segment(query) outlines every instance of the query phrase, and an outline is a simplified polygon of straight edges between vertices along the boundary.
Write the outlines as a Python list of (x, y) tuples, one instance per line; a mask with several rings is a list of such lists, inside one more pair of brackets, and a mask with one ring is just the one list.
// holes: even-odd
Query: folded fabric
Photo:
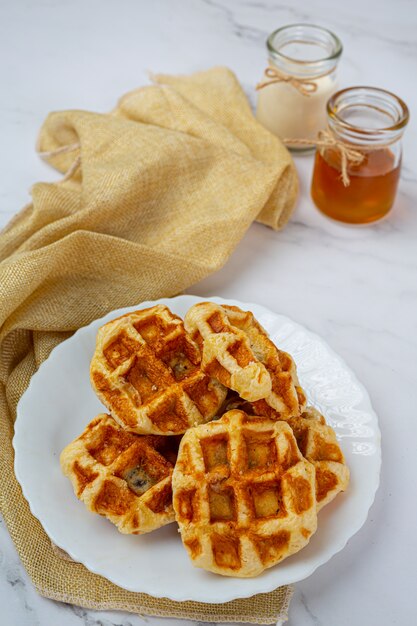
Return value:
[(32, 516), (13, 473), (12, 435), (17, 403), (31, 377), (53, 348), (78, 328), (113, 309), (176, 294), (222, 266), (255, 218), (277, 230), (286, 223), (294, 205), (297, 187), (295, 170), (288, 152), (277, 139), (257, 123), (235, 76), (223, 67), (185, 77), (155, 76), (155, 84), (125, 95), (111, 114), (71, 111), (50, 114), (41, 131), (38, 147), (50, 163), (66, 175), (59, 183), (37, 183), (32, 190), (33, 201), (12, 222), (0, 236), (0, 469), (1, 473), (0, 508), (22, 560), (40, 594), (56, 599), (95, 608), (118, 608), (158, 615), (173, 615), (222, 621), (276, 620), (288, 602), (289, 590), (284, 588), (257, 598), (254, 615), (247, 600), (237, 601), (226, 616), (193, 602), (182, 605), (123, 591), (79, 565), (57, 557), (38, 521)]

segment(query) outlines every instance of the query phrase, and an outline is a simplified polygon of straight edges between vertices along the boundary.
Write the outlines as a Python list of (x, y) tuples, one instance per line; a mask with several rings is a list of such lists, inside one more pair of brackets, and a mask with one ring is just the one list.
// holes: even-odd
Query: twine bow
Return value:
[(302, 146), (311, 146), (321, 149), (332, 148), (340, 154), (341, 164), (341, 179), (345, 187), (350, 186), (350, 178), (348, 172), (348, 165), (360, 165), (366, 156), (362, 150), (354, 149), (348, 144), (336, 138), (335, 134), (329, 129), (319, 131), (317, 139), (313, 140), (305, 139), (298, 139), (284, 138), (283, 142), (286, 146), (291, 147), (295, 145)]
[(349, 186), (350, 182), (348, 171), (348, 165), (360, 165), (363, 161), (365, 157), (363, 152), (353, 148), (348, 144), (336, 138), (336, 136), (328, 129), (319, 131), (316, 146), (319, 148), (332, 148), (339, 152), (341, 160), (341, 177), (343, 184), (345, 187)]
[[(282, 72), (277, 68), (273, 66), (268, 66), (264, 73), (267, 80), (261, 82), (256, 85), (256, 90), (259, 90), (267, 86), (275, 83), (284, 82), (290, 84), (300, 92), (303, 96), (309, 96), (317, 91), (317, 83), (313, 80), (309, 80), (289, 75)], [(329, 72), (313, 78), (320, 78), (331, 72)]]

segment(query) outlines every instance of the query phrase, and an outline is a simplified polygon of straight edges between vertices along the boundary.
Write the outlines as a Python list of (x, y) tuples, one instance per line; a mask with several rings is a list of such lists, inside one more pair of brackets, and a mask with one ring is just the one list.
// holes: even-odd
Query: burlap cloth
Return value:
[(271, 593), (222, 604), (180, 603), (125, 591), (76, 563), (67, 561), (56, 553), (38, 521), (32, 516), (13, 473), (12, 435), (17, 403), (33, 374), (58, 343), (69, 337), (74, 330), (117, 308), (178, 293), (221, 267), (255, 218), (277, 230), (287, 222), (295, 201), (297, 181), (291, 158), (281, 143), (258, 124), (234, 75), (223, 67), (185, 77), (155, 76), (153, 84), (125, 95), (111, 114), (71, 111), (50, 113), (41, 131), (38, 148), (43, 152), (61, 150), (47, 157), (51, 164), (68, 176), (58, 183), (38, 183), (32, 189), (32, 201), (0, 235), (0, 467), (1, 477), (0, 508), (21, 559), (37, 590), (46, 597), (95, 609), (119, 609), (148, 615), (171, 616), (217, 622), (226, 621), (269, 623), (285, 618), (291, 591), (286, 586)]

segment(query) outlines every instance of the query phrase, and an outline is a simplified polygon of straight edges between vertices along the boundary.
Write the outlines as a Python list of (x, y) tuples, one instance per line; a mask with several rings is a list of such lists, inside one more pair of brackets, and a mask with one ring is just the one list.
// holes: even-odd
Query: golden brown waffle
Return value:
[(304, 457), (314, 465), (316, 470), (316, 498), (318, 511), (335, 498), (338, 493), (346, 490), (349, 482), (349, 470), (333, 429), (327, 425), (323, 416), (313, 407), (307, 407), (300, 418), (291, 418), (288, 422), (293, 431), (299, 448)]
[(109, 415), (101, 414), (88, 425), (82, 434), (65, 448), (61, 454), (60, 461), (63, 473), (70, 479), (77, 497), (82, 500), (89, 510), (104, 516), (116, 525), (120, 533), (139, 534), (149, 532), (174, 521), (174, 514), (172, 504), (172, 474), (179, 443), (179, 437), (145, 436), (136, 435), (123, 430)]
[(269, 338), (266, 332), (250, 312), (241, 311), (238, 307), (205, 302), (194, 305), (188, 312), (184, 320), (185, 328), (200, 346), (203, 352), (202, 369), (228, 387), (237, 392), (242, 399), (251, 402), (242, 409), (254, 415), (259, 415), (281, 420), (300, 415), (306, 404), (306, 397), (299, 384), (294, 361), (290, 355), (278, 349)]
[(225, 399), (226, 391), (222, 385), (203, 372), (200, 367), (201, 358), (199, 348), (185, 331), (183, 321), (165, 306), (158, 305), (153, 307), (125, 315), (102, 326), (98, 331), (96, 346), (90, 369), (91, 383), (98, 396), (117, 421), (126, 429), (139, 434), (181, 434), (190, 427), (212, 419)]
[(317, 525), (314, 466), (302, 457), (290, 427), (285, 422), (247, 416), (244, 412), (235, 410), (227, 413), (219, 420), (189, 430), (183, 437), (173, 475), (173, 503), (183, 542), (194, 565), (223, 575), (239, 577), (255, 576), (299, 550), (307, 544)]
[(184, 326), (201, 348), (203, 356), (202, 363), (203, 370), (229, 388), (237, 391), (244, 399), (255, 400), (267, 396), (271, 391), (271, 379), (263, 364), (257, 359), (252, 350), (247, 334), (231, 324), (229, 320), (224, 307), (211, 302), (202, 302), (191, 307), (184, 318)]

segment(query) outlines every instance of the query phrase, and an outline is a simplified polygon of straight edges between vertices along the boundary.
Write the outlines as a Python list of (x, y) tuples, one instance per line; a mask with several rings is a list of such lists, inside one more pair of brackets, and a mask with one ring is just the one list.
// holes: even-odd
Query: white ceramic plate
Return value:
[[(93, 572), (101, 575), (125, 589), (180, 601), (224, 602), (273, 590), (279, 586), (304, 579), (344, 547), (349, 538), (358, 531), (365, 521), (379, 482), (380, 458), (380, 435), (376, 418), (365, 390), (345, 364), (320, 338), (293, 321), (256, 304), (213, 298), (214, 302), (223, 302), (251, 310), (279, 347), (291, 353), (296, 362), (301, 384), (307, 393), (309, 401), (321, 410), (337, 433), (351, 471), (351, 481), (347, 492), (340, 495), (320, 512), (317, 531), (306, 548), (254, 579), (241, 579), (218, 576), (193, 567), (181, 543), (175, 523), (144, 536), (122, 536), (107, 519), (91, 513), (76, 499), (69, 481), (60, 471), (59, 456), (63, 448), (79, 434), (93, 417), (104, 410), (91, 388), (89, 381), (89, 364), (94, 351), (97, 328), (104, 323), (120, 315), (156, 303), (145, 302), (138, 306), (115, 311), (76, 332), (72, 337), (55, 348), (33, 377), (29, 387), (19, 403), (14, 439), (15, 457), (15, 472), (32, 512), (39, 520), (52, 541)], [(174, 313), (184, 316), (189, 307), (202, 299), (192, 295), (156, 301), (168, 305)]]

